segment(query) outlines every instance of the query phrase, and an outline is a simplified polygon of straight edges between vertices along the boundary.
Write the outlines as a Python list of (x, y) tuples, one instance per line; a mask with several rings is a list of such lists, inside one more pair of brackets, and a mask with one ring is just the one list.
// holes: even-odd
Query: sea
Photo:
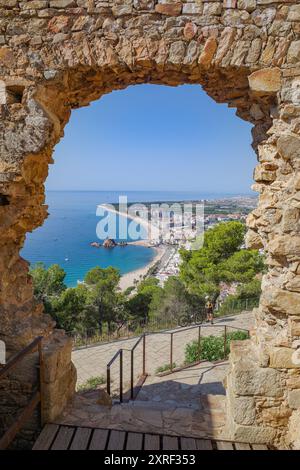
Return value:
[[(104, 237), (99, 239), (97, 235), (97, 227), (101, 218), (97, 213), (97, 206), (103, 204), (118, 203), (120, 195), (127, 196), (128, 203), (139, 202), (186, 201), (208, 199), (216, 199), (233, 196), (228, 194), (204, 194), (200, 192), (152, 191), (46, 191), (46, 199), (49, 215), (43, 225), (35, 230), (27, 236), (21, 255), (33, 265), (41, 261), (47, 268), (52, 264), (59, 264), (66, 272), (65, 284), (69, 287), (77, 286), (78, 281), (82, 281), (89, 270), (97, 265), (103, 268), (112, 266), (118, 269), (123, 274), (142, 268), (151, 262), (155, 255), (155, 250), (149, 247), (132, 245), (118, 246), (111, 248), (94, 248), (89, 244), (94, 241), (103, 242)], [(118, 235), (118, 227), (121, 219), (117, 217), (116, 226), (116, 241), (120, 241)], [(131, 241), (129, 235), (126, 241)]]

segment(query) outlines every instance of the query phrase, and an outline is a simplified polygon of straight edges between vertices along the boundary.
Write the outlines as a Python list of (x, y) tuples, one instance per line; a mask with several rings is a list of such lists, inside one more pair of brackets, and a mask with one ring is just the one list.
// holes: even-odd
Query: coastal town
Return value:
[[(180, 249), (192, 250), (194, 242), (201, 241), (201, 235), (205, 231), (210, 229), (221, 222), (238, 221), (245, 223), (248, 213), (257, 206), (257, 196), (241, 196), (227, 197), (220, 199), (200, 201), (189, 201), (144, 203), (144, 213), (139, 212), (135, 215), (126, 216), (137, 224), (143, 226), (147, 229), (142, 239), (131, 241), (119, 241), (109, 238), (105, 239), (102, 244), (94, 241), (89, 244), (97, 248), (113, 248), (117, 246), (139, 245), (155, 249), (156, 254), (150, 264), (138, 270), (123, 275), (120, 284), (122, 290), (136, 284), (150, 275), (156, 277), (162, 287), (169, 277), (178, 275), (180, 263)], [(151, 224), (146, 218), (151, 209)], [(124, 214), (118, 211), (117, 204), (113, 210), (117, 214)], [(145, 236), (150, 231), (150, 237)], [(183, 217), (183, 208), (186, 209)], [(201, 210), (194, 209), (199, 206)], [(138, 207), (142, 204), (134, 204)]]
[[(157, 268), (154, 273), (155, 277), (159, 280), (160, 285), (164, 285), (165, 281), (171, 276), (176, 276), (179, 272), (180, 258), (179, 249), (184, 248), (188, 250), (192, 249), (193, 242), (199, 234), (197, 230), (193, 230), (194, 227), (201, 226), (201, 220), (197, 220), (195, 215), (191, 215), (191, 219), (190, 224), (191, 228), (188, 232), (179, 227), (174, 227), (174, 235), (166, 239), (163, 239), (161, 243), (168, 247), (157, 266)], [(256, 207), (257, 199), (255, 196), (242, 196), (211, 201), (205, 201), (203, 219), (203, 226), (204, 230), (209, 230), (217, 224), (223, 222), (233, 221), (231, 220), (245, 222), (248, 213)]]

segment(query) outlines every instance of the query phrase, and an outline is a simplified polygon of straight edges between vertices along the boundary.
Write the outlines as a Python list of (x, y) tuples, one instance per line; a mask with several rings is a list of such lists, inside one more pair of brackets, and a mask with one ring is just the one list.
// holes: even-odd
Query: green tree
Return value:
[(183, 282), (176, 275), (168, 278), (164, 285), (164, 287), (154, 295), (150, 307), (150, 314), (152, 318), (163, 318), (169, 320), (178, 320), (182, 315), (190, 316), (204, 306), (204, 298), (194, 294), (191, 294), (186, 288)]
[(111, 330), (113, 323), (119, 324), (119, 328), (123, 324), (126, 318), (126, 311), (124, 307), (124, 295), (119, 292), (119, 287), (120, 275), (119, 270), (112, 267), (104, 268), (98, 266), (91, 269), (86, 275), (84, 280), (89, 292), (88, 297), (88, 302), (95, 315), (100, 331), (102, 331), (103, 326), (103, 322), (107, 322)]
[(236, 252), (226, 260), (219, 264), (218, 267), (219, 279), (223, 281), (231, 282), (235, 281), (244, 283), (252, 280), (256, 274), (261, 272), (265, 269), (264, 258), (257, 250), (241, 250)]
[(93, 312), (88, 303), (88, 299), (89, 293), (87, 287), (83, 285), (80, 285), (74, 288), (69, 288), (62, 292), (60, 296), (52, 300), (52, 307), (53, 315), (55, 318), (59, 327), (64, 329), (67, 331), (83, 331), (87, 329), (96, 327), (97, 325)]
[(154, 296), (161, 291), (161, 287), (159, 287), (159, 280), (153, 277), (149, 277), (144, 280), (137, 286), (137, 290), (136, 294), (129, 298), (127, 302), (127, 309), (131, 319), (136, 320), (143, 321), (147, 321), (149, 314), (150, 305)]
[(58, 295), (66, 289), (64, 282), (66, 274), (64, 270), (57, 264), (52, 264), (47, 270), (43, 263), (37, 263), (31, 268), (29, 272), (33, 280), (34, 294), (37, 299), (42, 301), (46, 300), (49, 296)]
[(217, 264), (223, 260), (229, 258), (233, 254), (240, 249), (243, 243), (246, 230), (245, 225), (240, 222), (232, 221), (231, 222), (221, 223), (209, 230), (205, 232), (203, 249), (206, 251), (206, 255), (213, 264)]
[[(221, 280), (227, 280), (231, 276), (232, 281), (232, 271), (239, 271), (240, 278), (244, 277), (251, 276), (251, 272), (257, 272), (259, 265), (257, 253), (248, 254), (244, 254), (246, 250), (240, 250), (244, 240), (245, 231), (245, 227), (241, 222), (231, 221), (232, 222), (221, 223), (210, 229), (205, 232), (203, 245), (202, 249), (189, 251), (181, 250), (182, 262), (180, 266), (180, 278), (184, 283), (188, 291), (201, 297), (209, 296), (212, 300), (216, 299), (219, 293), (219, 284)], [(248, 263), (244, 272), (241, 264), (247, 257)]]

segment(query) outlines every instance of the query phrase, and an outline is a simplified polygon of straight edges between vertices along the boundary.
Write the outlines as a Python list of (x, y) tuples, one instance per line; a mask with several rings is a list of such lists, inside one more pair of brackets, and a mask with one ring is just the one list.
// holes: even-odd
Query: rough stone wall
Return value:
[[(58, 413), (74, 389), (74, 373), (70, 359), (71, 352), (68, 341), (53, 330), (53, 324), (33, 298), (27, 263), (18, 256), (26, 234), (41, 224), (47, 215), (47, 208), (44, 204), (44, 185), (54, 145), (60, 140), (72, 108), (84, 106), (113, 90), (140, 83), (175, 85), (193, 83), (201, 85), (212, 98), (237, 109), (237, 115), (253, 123), (253, 145), (259, 161), (254, 174), (255, 188), (260, 194), (258, 207), (248, 218), (248, 245), (254, 247), (262, 247), (266, 250), (269, 272), (264, 276), (262, 302), (256, 312), (256, 328), (248, 345), (236, 343), (231, 354), (231, 368), (227, 383), (228, 409), (228, 427), (233, 438), (274, 442), (278, 445), (300, 447), (300, 372), (293, 358), (300, 339), (300, 237), (299, 232), (300, 198), (299, 147), (300, 113), (300, 7), (297, 0), (197, 0), (193, 1), (149, 0), (34, 0), (28, 1), (0, 0), (0, 338), (7, 342), (10, 352), (18, 350), (39, 333), (48, 337), (48, 388), (47, 403), (50, 420)], [(2, 394), (9, 402), (7, 390), (17, 398), (23, 395), (14, 389), (11, 380)], [(7, 417), (9, 405), (1, 411)]]

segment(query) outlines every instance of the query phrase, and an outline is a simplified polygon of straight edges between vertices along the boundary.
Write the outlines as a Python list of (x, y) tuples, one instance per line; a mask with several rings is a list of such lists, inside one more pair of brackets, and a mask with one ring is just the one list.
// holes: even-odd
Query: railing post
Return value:
[(110, 366), (107, 366), (107, 392), (109, 396), (111, 393), (111, 387), (110, 372)]
[(225, 325), (224, 328), (224, 359), (226, 359), (226, 350), (227, 334), (227, 325)]
[(42, 347), (42, 338), (38, 344), (39, 364), (39, 382), (40, 402), (40, 415), (41, 427), (43, 427), (44, 423), (44, 395), (43, 391), (44, 385), (44, 361)]
[(171, 333), (170, 348), (170, 369), (172, 373), (173, 370), (173, 333)]
[(143, 341), (143, 376), (147, 375), (146, 374), (146, 335), (144, 332)]
[(123, 351), (121, 348), (120, 353), (120, 403), (124, 402), (123, 401)]
[(201, 326), (199, 326), (198, 329), (198, 359), (200, 362), (201, 358)]
[(132, 349), (131, 352), (131, 398), (133, 401), (134, 395), (134, 349)]

